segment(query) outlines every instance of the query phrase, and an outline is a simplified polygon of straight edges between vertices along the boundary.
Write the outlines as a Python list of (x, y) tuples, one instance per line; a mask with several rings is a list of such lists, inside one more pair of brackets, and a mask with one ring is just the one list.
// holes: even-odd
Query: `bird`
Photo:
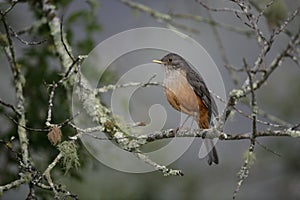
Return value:
[[(159, 60), (154, 60), (151, 62), (163, 65), (165, 70), (164, 87), (164, 92), (167, 99), (170, 105), (175, 109), (189, 116), (192, 116), (197, 123), (200, 129), (208, 129), (212, 123), (211, 121), (212, 115), (218, 116), (218, 112), (216, 104), (209, 91), (201, 75), (192, 67), (188, 63), (184, 58), (177, 54), (173, 53), (169, 53)], [(218, 164), (219, 160), (217, 152), (212, 140), (205, 139), (204, 142), (206, 148), (208, 152), (207, 160), (209, 165)]]

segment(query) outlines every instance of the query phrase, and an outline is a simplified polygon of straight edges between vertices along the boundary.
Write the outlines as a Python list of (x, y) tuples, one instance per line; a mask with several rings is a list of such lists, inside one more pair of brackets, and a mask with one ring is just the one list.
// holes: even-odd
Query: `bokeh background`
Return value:
[[(71, 191), (79, 195), (79, 199), (173, 199), (177, 200), (186, 199), (231, 199), (237, 183), (237, 174), (243, 163), (243, 155), (249, 146), (249, 141), (222, 141), (217, 143), (220, 160), (220, 164), (215, 166), (208, 166), (205, 160), (198, 160), (198, 154), (200, 139), (196, 139), (188, 150), (175, 162), (169, 167), (181, 169), (186, 176), (180, 177), (163, 177), (161, 173), (157, 172), (142, 174), (133, 174), (120, 172), (105, 166), (93, 158), (81, 144), (79, 151), (81, 167), (73, 170), (66, 174), (61, 170), (54, 171), (54, 179), (67, 187)], [(165, 22), (156, 19), (147, 13), (132, 9), (119, 0), (81, 1), (56, 1), (60, 15), (64, 17), (64, 28), (67, 32), (67, 36), (75, 54), (86, 54), (94, 48), (98, 43), (115, 34), (130, 29), (149, 26), (156, 27), (169, 27)], [(300, 141), (296, 138), (259, 138), (259, 142), (281, 155), (280, 157), (256, 145), (256, 160), (237, 197), (244, 200), (261, 199), (300, 199)], [(18, 43), (17, 55), (20, 63), (27, 67), (24, 70), (27, 82), (26, 86), (28, 126), (33, 127), (42, 127), (46, 116), (47, 100), (47, 90), (44, 83), (57, 80), (60, 66), (51, 48), (46, 44), (28, 47)], [(299, 123), (300, 109), (298, 105), (300, 101), (300, 67), (287, 59), (272, 75), (264, 86), (257, 92), (258, 106), (267, 112), (291, 124)], [(175, 22), (197, 30), (193, 31), (174, 26), (200, 43), (212, 57), (222, 74), (227, 92), (241, 85), (246, 77), (246, 74), (237, 74), (239, 82), (237, 85), (233, 83), (232, 78), (225, 67), (219, 45), (211, 25), (184, 19), (176, 19)], [(180, 0), (150, 1), (138, 0), (134, 2), (143, 4), (163, 13), (171, 13), (200, 15), (206, 18), (213, 17), (217, 22), (229, 24), (241, 28), (247, 29), (232, 13), (220, 12), (210, 13), (193, 0), (184, 1)], [(227, 59), (232, 66), (242, 67), (242, 59), (244, 58), (253, 65), (259, 53), (259, 48), (254, 38), (222, 28), (217, 26)], [(30, 133), (30, 139), (32, 143), (31, 152), (38, 168), (44, 169), (57, 152), (44, 135), (39, 133)], [(34, 0), (31, 4), (23, 3), (17, 5), (9, 15), (9, 22), (15, 30), (21, 30), (29, 26), (42, 14), (38, 10), (32, 11), (34, 6)], [(14, 102), (14, 90), (12, 86), (12, 75), (4, 55), (1, 52), (0, 83), (0, 97), (7, 102)], [(16, 177), (16, 166), (11, 163), (15, 159), (1, 146), (0, 163), (0, 183), (3, 184)], [(227, 122), (225, 132), (234, 134), (247, 132), (251, 131), (251, 121), (237, 113)], [(63, 89), (59, 89), (57, 94), (54, 119), (59, 122), (69, 117), (71, 103), (65, 101)], [(161, 88), (144, 89), (154, 94), (156, 101), (164, 105), (171, 117), (167, 121), (166, 128), (176, 128), (178, 112), (172, 110), (164, 98)], [(8, 138), (15, 133), (15, 125), (3, 115), (0, 115), (0, 137)], [(300, 0), (280, 0), (280, 5), (275, 12), (280, 16), (284, 16), (300, 5)], [(268, 55), (267, 62), (271, 61), (286, 45), (289, 39), (285, 34), (281, 34)], [(25, 199), (29, 189), (25, 185), (17, 189), (6, 192), (1, 199)], [(115, 67), (112, 71), (108, 72), (101, 84), (114, 83), (122, 73)], [(136, 95), (137, 104), (145, 115), (144, 121), (150, 120), (147, 113), (148, 104), (141, 97), (145, 94), (141, 93)], [(29, 40), (40, 40), (47, 33), (47, 29), (43, 26), (37, 31), (23, 37)], [(269, 35), (274, 21), (264, 16), (259, 24), (265, 34)], [(207, 1), (213, 7), (230, 7), (231, 4), (225, 1)], [(299, 16), (287, 28), (292, 32), (299, 30)], [(40, 191), (41, 199), (52, 199), (50, 193)], [(237, 107), (250, 114), (249, 107), (240, 103)], [(75, 132), (67, 127), (62, 130), (68, 133), (65, 137)], [(259, 129), (264, 130), (266, 126), (259, 125)], [(154, 147), (164, 144), (157, 142)], [(1, 2), (1, 6), (5, 6), (5, 1)]]

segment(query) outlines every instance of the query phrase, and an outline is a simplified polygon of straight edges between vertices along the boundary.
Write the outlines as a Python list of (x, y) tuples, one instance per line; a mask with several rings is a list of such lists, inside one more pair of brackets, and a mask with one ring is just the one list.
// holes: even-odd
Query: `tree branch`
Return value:
[[(17, 113), (19, 113), (18, 120), (18, 132), (19, 140), (22, 152), (22, 161), (26, 168), (27, 167), (29, 166), (28, 138), (26, 134), (26, 130), (22, 126), (26, 126), (25, 109), (24, 107), (25, 103), (23, 92), (23, 88), (25, 83), (25, 79), (22, 73), (21, 72), (20, 66), (17, 64), (16, 59), (15, 52), (8, 25), (6, 19), (5, 15), (6, 15), (8, 11), (4, 12), (0, 11), (1, 13), (1, 20), (4, 26), (5, 31), (8, 42), (8, 46), (5, 46), (4, 49), (5, 53), (10, 65), (13, 75), (14, 79), (14, 83), (16, 94), (16, 98), (17, 102), (16, 105)], [(12, 6), (10, 7), (12, 7), (16, 4), (12, 4)], [(10, 10), (12, 9), (7, 9)]]
[[(90, 87), (86, 78), (80, 73), (80, 80), (78, 83), (76, 75), (70, 75), (68, 83), (68, 88), (72, 88), (76, 86), (74, 90), (75, 93), (79, 98), (87, 114), (92, 118), (94, 122), (99, 123), (99, 126), (102, 127), (102, 131), (109, 135), (109, 137), (114, 139), (120, 147), (126, 150), (132, 150), (131, 147), (132, 142), (128, 139), (129, 135), (123, 131), (115, 121), (111, 115), (111, 111), (107, 108), (101, 104), (100, 100), (97, 98), (96, 94)], [(59, 32), (58, 30), (62, 30), (60, 21), (56, 14), (55, 7), (51, 4), (49, 0), (42, 0), (42, 6), (43, 10), (48, 20), (48, 25), (50, 29), (50, 33), (53, 39), (56, 50), (61, 61), (61, 65), (66, 72), (70, 66), (71, 66), (73, 62), (71, 49), (67, 43), (64, 33)], [(139, 153), (139, 158), (145, 158), (142, 153)], [(150, 163), (149, 159), (143, 160)], [(67, 53), (66, 48), (68, 51)]]

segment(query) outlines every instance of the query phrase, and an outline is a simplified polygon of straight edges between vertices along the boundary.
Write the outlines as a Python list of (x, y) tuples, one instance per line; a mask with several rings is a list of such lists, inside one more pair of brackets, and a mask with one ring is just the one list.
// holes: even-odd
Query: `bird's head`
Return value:
[(169, 53), (160, 60), (153, 60), (154, 63), (162, 64), (163, 65), (168, 69), (177, 69), (182, 68), (187, 65), (186, 61), (180, 56), (176, 54), (172, 53)]

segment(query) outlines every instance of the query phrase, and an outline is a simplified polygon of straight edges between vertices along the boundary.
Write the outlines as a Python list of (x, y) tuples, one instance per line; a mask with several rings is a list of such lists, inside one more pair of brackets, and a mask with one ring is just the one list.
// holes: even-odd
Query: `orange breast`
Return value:
[(164, 89), (166, 97), (171, 106), (177, 110), (186, 114), (194, 117), (198, 124), (200, 128), (208, 128), (208, 111), (199, 96), (196, 95), (191, 85), (187, 81), (185, 72), (181, 70), (171, 70), (173, 71), (167, 72), (166, 77), (164, 83)]
[(193, 115), (199, 111), (198, 101), (198, 97), (197, 96), (190, 85), (187, 81), (186, 76), (184, 71), (178, 70), (172, 70), (171, 74), (167, 74), (167, 78), (165, 80), (165, 89), (164, 87), (165, 94), (170, 104), (176, 109), (189, 115)]

